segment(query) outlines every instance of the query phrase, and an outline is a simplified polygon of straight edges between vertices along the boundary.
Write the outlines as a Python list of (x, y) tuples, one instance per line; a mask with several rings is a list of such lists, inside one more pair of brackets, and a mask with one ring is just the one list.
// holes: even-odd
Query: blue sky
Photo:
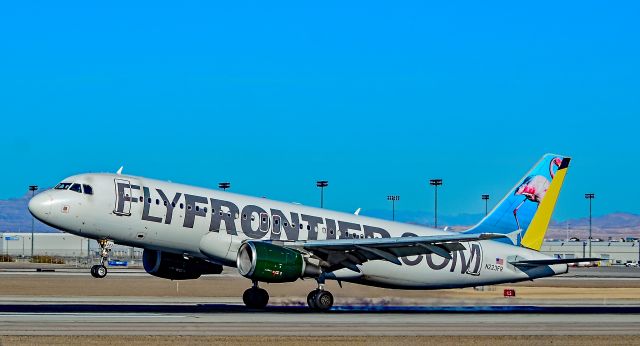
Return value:
[(431, 4), (423, 2), (355, 2), (289, 3), (235, 2), (230, 6), (186, 1), (179, 5), (159, 2), (60, 3), (40, 2), (3, 4), (0, 13), (0, 106), (3, 161), (1, 198), (21, 196), (30, 183), (49, 187), (68, 175), (90, 171), (114, 171), (124, 164), (126, 173), (213, 187), (228, 179), (236, 192), (310, 204), (319, 203), (315, 179), (329, 179), (325, 205), (343, 211), (387, 209), (386, 194), (400, 194), (397, 210), (432, 212), (434, 195), (427, 182), (430, 177), (443, 177), (439, 208), (443, 214), (483, 213), (482, 193), (489, 193), (495, 203), (546, 151), (570, 155), (574, 159), (555, 215), (557, 219), (584, 216), (588, 206), (582, 194), (595, 191), (595, 215), (618, 211), (640, 213), (636, 200), (640, 187), (635, 182), (640, 166), (638, 137), (640, 109), (640, 26), (637, 2), (537, 2), (533, 4), (458, 2)]

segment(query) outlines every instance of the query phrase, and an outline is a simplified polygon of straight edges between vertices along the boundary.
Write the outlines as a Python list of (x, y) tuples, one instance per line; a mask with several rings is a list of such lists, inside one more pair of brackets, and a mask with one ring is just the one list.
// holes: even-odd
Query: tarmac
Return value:
[[(371, 289), (353, 285), (338, 293), (344, 297), (327, 313), (310, 312), (303, 304), (303, 300), (285, 300), (291, 286), (272, 286), (275, 305), (263, 310), (245, 309), (240, 300), (241, 289), (246, 283), (231, 272), (215, 278), (194, 281), (193, 294), (189, 295), (189, 285), (180, 292), (186, 296), (169, 296), (157, 293), (154, 289), (166, 283), (137, 270), (113, 270), (104, 281), (88, 278), (85, 270), (66, 268), (47, 273), (34, 270), (0, 269), (0, 292), (11, 293), (0, 296), (0, 336), (95, 336), (99, 335), (212, 336), (434, 336), (452, 335), (505, 336), (541, 335), (546, 336), (579, 335), (640, 335), (640, 294), (635, 293), (640, 285), (640, 268), (579, 269), (561, 277), (536, 281), (536, 287), (521, 287), (532, 292), (543, 289), (554, 295), (554, 289), (568, 291), (579, 289), (564, 286), (594, 286), (597, 293), (619, 290), (618, 286), (628, 287), (618, 298), (614, 292), (607, 297), (565, 297), (561, 299), (545, 299), (544, 295), (532, 298), (512, 299), (500, 298), (500, 292), (458, 290), (452, 295), (447, 291), (431, 293), (412, 292), (406, 293), (410, 303), (397, 304), (384, 299), (371, 303), (358, 300), (360, 296), (394, 294), (402, 291)], [(124, 295), (92, 294), (89, 284), (122, 286)], [(55, 289), (56, 280), (75, 290), (73, 295)], [(200, 286), (215, 288), (208, 296), (202, 296)], [(308, 283), (297, 283), (296, 289), (304, 293)], [(133, 297), (136, 287), (150, 290)], [(425, 294), (424, 298), (411, 298), (416, 294)], [(38, 286), (23, 294), (29, 286)], [(225, 290), (224, 285), (235, 285)], [(76, 294), (84, 289), (86, 294)]]
[(0, 330), (2, 335), (198, 335), (226, 335), (241, 336), (264, 335), (295, 336), (354, 336), (361, 335), (378, 336), (471, 335), (639, 335), (640, 313), (627, 314), (613, 313), (458, 313), (417, 313), (413, 312), (385, 313), (315, 313), (276, 311), (228, 312), (223, 309), (204, 312), (159, 312), (155, 313), (139, 312), (107, 313), (84, 312), (76, 313), (59, 312), (47, 313), (38, 312), (0, 313)]

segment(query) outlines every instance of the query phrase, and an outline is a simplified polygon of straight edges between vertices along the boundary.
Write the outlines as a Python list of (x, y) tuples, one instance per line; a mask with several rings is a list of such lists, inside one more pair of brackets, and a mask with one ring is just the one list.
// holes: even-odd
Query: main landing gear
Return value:
[(328, 291), (324, 289), (324, 277), (321, 276), (317, 279), (318, 283), (318, 288), (310, 292), (307, 297), (307, 303), (309, 307), (313, 310), (318, 311), (326, 311), (330, 310), (333, 304), (334, 300), (333, 295)]
[(95, 265), (91, 267), (91, 275), (95, 278), (102, 278), (106, 277), (107, 273), (107, 269), (104, 263), (108, 258), (109, 253), (114, 243), (102, 238), (101, 240), (98, 240), (98, 244), (99, 244), (101, 248), (100, 257), (100, 265)]
[[(328, 291), (324, 289), (324, 277), (321, 276), (317, 279), (318, 283), (318, 288), (310, 292), (307, 297), (307, 305), (314, 311), (318, 311), (322, 312), (330, 310), (332, 308), (334, 301), (333, 295)], [(257, 309), (262, 309), (267, 306), (269, 299), (269, 295), (267, 291), (259, 287), (257, 281), (253, 281), (253, 286), (245, 291), (243, 295), (243, 302), (248, 308)]]
[(269, 296), (267, 291), (263, 289), (258, 287), (258, 281), (253, 281), (253, 287), (246, 290), (243, 295), (243, 301), (246, 306), (250, 308), (261, 309), (266, 307), (269, 300)]

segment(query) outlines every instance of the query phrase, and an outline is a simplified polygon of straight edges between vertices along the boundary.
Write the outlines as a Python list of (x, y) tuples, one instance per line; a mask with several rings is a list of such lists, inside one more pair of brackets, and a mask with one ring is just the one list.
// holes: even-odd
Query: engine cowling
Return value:
[(146, 272), (157, 277), (173, 280), (183, 280), (196, 279), (205, 274), (218, 274), (222, 272), (223, 266), (212, 263), (196, 258), (192, 258), (186, 259), (181, 255), (154, 250), (145, 249), (143, 253), (143, 265)]
[(254, 242), (250, 241), (242, 244), (238, 251), (236, 265), (241, 275), (252, 280), (271, 283), (293, 282), (302, 277), (305, 272), (305, 262), (301, 253), (297, 251), (273, 244), (262, 242)]

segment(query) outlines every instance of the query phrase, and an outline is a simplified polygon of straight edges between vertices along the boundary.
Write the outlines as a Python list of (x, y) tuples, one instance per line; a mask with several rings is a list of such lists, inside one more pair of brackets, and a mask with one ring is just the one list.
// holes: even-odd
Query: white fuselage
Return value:
[[(237, 251), (242, 241), (249, 239), (264, 239), (288, 241), (299, 241), (320, 239), (422, 236), (452, 234), (447, 231), (388, 221), (290, 203), (281, 202), (139, 177), (111, 174), (84, 174), (67, 178), (63, 182), (89, 184), (94, 192), (90, 195), (69, 190), (48, 190), (36, 196), (30, 204), (30, 210), (38, 219), (63, 231), (94, 239), (108, 239), (120, 244), (180, 254), (204, 259), (224, 265), (235, 266)], [(477, 286), (534, 279), (567, 272), (567, 265), (562, 264), (521, 269), (507, 263), (514, 260), (551, 258), (539, 252), (497, 241), (485, 240), (463, 243), (464, 248), (453, 251), (451, 260), (433, 254), (405, 257), (401, 257), (402, 266), (380, 260), (369, 261), (359, 266), (361, 274), (342, 268), (327, 277), (381, 287), (420, 289)]]

